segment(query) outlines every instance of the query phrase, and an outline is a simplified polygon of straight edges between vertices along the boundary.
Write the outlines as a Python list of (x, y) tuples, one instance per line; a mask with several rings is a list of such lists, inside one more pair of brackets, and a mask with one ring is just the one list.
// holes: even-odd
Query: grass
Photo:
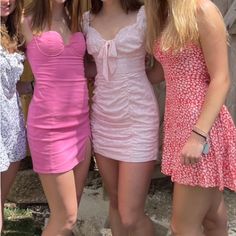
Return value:
[(4, 230), (3, 235), (6, 236), (40, 236), (41, 234), (40, 230), (35, 228), (34, 223), (33, 215), (31, 210), (29, 209), (22, 209), (15, 207), (5, 207), (4, 210)]

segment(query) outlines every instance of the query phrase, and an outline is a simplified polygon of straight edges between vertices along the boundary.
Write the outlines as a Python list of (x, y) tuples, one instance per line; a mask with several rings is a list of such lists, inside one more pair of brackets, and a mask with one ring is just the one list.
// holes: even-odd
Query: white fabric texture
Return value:
[(17, 53), (9, 53), (0, 45), (0, 66), (1, 70), (0, 89), (0, 129), (1, 133), (0, 138), (0, 172), (6, 171), (9, 167), (10, 163), (18, 161), (24, 158), (26, 154), (26, 139), (24, 119), (18, 94), (16, 90), (16, 84), (20, 78), (23, 71), (23, 62), (24, 58), (21, 54)]

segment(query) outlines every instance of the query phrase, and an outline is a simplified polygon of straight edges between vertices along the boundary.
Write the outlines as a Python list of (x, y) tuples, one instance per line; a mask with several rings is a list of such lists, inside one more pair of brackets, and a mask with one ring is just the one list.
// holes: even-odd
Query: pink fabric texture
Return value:
[(94, 57), (97, 68), (97, 75), (95, 79), (95, 86), (92, 109), (91, 122), (94, 152), (109, 158), (127, 162), (145, 162), (157, 159), (158, 145), (159, 113), (157, 104), (153, 89), (147, 78), (145, 71), (145, 38), (146, 20), (143, 6), (138, 12), (136, 22), (133, 24), (122, 28), (112, 40), (105, 40), (99, 32), (94, 28), (90, 26), (90, 12), (84, 13), (84, 31), (86, 36), (88, 53)]
[(60, 173), (71, 170), (75, 166), (84, 159), (86, 142), (90, 137), (88, 95), (87, 82), (84, 73), (84, 56), (86, 47), (83, 34), (79, 32), (72, 35), (69, 43), (65, 45), (60, 34), (55, 31), (44, 32), (39, 36), (34, 36), (32, 40), (27, 46), (27, 56), (31, 66), (36, 81), (34, 95), (29, 107), (27, 126), (28, 139), (32, 157), (34, 170), (40, 173)]
[(221, 191), (225, 187), (235, 191), (236, 189), (236, 128), (226, 107), (223, 106), (210, 132), (210, 152), (206, 155), (203, 154), (201, 161), (195, 165), (185, 166), (180, 163), (180, 153), (183, 147), (190, 135), (194, 125), (195, 125), (200, 114), (201, 110), (209, 84), (211, 78), (208, 73), (202, 50), (199, 46), (192, 44), (187, 45), (182, 51), (175, 53), (170, 51), (164, 52), (160, 49), (160, 45), (158, 41), (154, 51), (156, 59), (162, 64), (164, 69), (166, 82), (166, 100), (164, 132), (165, 132), (163, 157), (162, 164), (162, 172), (167, 175), (170, 175), (173, 181), (181, 184), (194, 186), (209, 187), (218, 187)]

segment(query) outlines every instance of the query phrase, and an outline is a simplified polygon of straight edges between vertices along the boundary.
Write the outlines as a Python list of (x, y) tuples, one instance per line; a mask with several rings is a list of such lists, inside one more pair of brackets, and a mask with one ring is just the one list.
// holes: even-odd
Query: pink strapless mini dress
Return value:
[(27, 126), (27, 130), (28, 140), (33, 162), (34, 171), (40, 173), (62, 173), (71, 170), (85, 158), (85, 151), (87, 143), (90, 137), (89, 111), (87, 82), (84, 73), (84, 56), (86, 48), (83, 34), (79, 32), (72, 35), (69, 43), (65, 45), (59, 33), (53, 31), (43, 32), (40, 36), (34, 36), (32, 40), (27, 46), (27, 56), (33, 72), (36, 81), (34, 95), (29, 107)]

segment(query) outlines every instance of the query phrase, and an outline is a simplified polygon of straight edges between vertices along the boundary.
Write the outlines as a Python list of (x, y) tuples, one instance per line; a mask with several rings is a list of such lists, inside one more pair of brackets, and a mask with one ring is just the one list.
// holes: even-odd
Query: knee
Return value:
[(139, 222), (141, 217), (140, 215), (135, 213), (135, 211), (132, 211), (128, 209), (119, 209), (120, 216), (122, 225), (123, 225), (123, 227), (129, 231), (133, 231), (133, 230), (138, 227), (137, 226)]
[(170, 228), (171, 230), (171, 235), (174, 236), (191, 236), (189, 235), (193, 236), (202, 235), (202, 228), (201, 226), (197, 226), (197, 225), (190, 227), (192, 226), (186, 225), (180, 225), (174, 222), (171, 222)]
[(126, 214), (128, 215), (121, 215), (121, 220), (123, 227), (129, 231), (133, 231), (136, 227), (137, 229), (137, 225), (139, 221), (138, 217), (134, 216), (131, 214), (132, 215)]
[(178, 225), (177, 225), (173, 222), (172, 221), (170, 225), (171, 235), (174, 236), (180, 235), (179, 234), (180, 229), (179, 231), (178, 229)]
[(71, 229), (73, 229), (76, 224), (77, 220), (77, 215), (73, 214), (74, 215), (68, 215), (65, 221), (65, 224), (66, 228)]
[(63, 217), (63, 223), (62, 223), (66, 229), (70, 229), (69, 230), (73, 229), (77, 221), (77, 210), (73, 210), (71, 211), (66, 213)]
[(223, 230), (227, 230), (228, 226), (227, 220), (227, 216), (223, 215), (218, 215), (220, 216), (217, 216), (213, 218), (206, 218), (203, 223), (204, 230), (207, 231)]

